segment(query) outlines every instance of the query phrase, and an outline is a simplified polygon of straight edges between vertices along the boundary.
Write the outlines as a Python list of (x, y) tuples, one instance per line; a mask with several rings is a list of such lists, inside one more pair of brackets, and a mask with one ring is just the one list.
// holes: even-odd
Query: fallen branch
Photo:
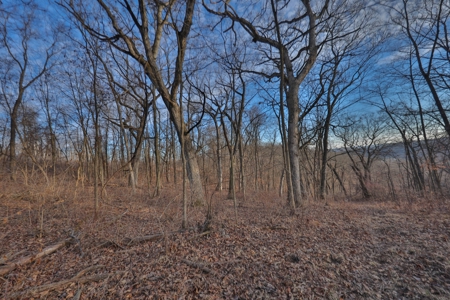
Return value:
[(10, 252), (4, 255), (0, 258), (0, 265), (4, 265), (5, 264), (9, 261), (20, 255), (26, 251), (24, 250), (14, 253)]
[(215, 275), (216, 273), (215, 271), (205, 266), (205, 264), (191, 261), (186, 259), (182, 259), (182, 262), (192, 267), (197, 268), (203, 271), (203, 272)]
[(193, 240), (201, 237), (207, 235), (211, 234), (211, 231), (207, 231), (203, 232), (188, 239), (188, 241), (192, 241)]
[(139, 244), (145, 242), (150, 242), (158, 240), (164, 237), (165, 236), (173, 235), (174, 234), (182, 232), (180, 231), (173, 231), (175, 232), (165, 233), (159, 233), (133, 238), (125, 238), (121, 241), (120, 242), (108, 241), (104, 241), (97, 247), (104, 247), (115, 246), (124, 249), (124, 247)]
[(108, 223), (109, 226), (113, 225), (115, 223), (128, 213), (128, 209), (126, 209), (124, 213), (121, 214), (112, 220)]
[[(90, 282), (103, 280), (111, 276), (123, 273), (123, 271), (112, 273), (98, 274), (89, 276), (81, 277), (84, 274), (98, 267), (90, 267), (78, 273), (77, 275), (70, 279), (44, 285), (36, 287), (31, 288), (25, 291), (12, 294), (9, 298), (14, 299), (26, 297), (35, 296), (41, 293), (63, 288), (73, 283), (82, 284)], [(79, 289), (80, 295), (81, 293)]]
[(38, 259), (46, 256), (51, 254), (55, 252), (61, 248), (73, 242), (72, 238), (70, 238), (55, 244), (47, 247), (42, 251), (34, 255), (27, 256), (16, 260), (12, 262), (8, 263), (4, 266), (0, 267), (0, 276), (2, 276), (15, 269), (20, 266), (22, 266), (30, 263)]
[[(156, 234), (150, 235), (134, 238), (125, 238), (122, 243), (123, 244), (127, 246), (129, 246), (145, 242), (155, 241), (163, 237), (164, 237), (165, 234), (163, 233), (160, 233)], [(169, 234), (174, 234), (172, 233), (171, 233)]]
[(106, 240), (108, 241), (104, 241), (100, 243), (97, 247), (98, 248), (109, 247), (114, 246), (119, 248), (124, 249), (122, 246), (115, 242), (110, 240)]
[(78, 290), (72, 300), (79, 300), (81, 296), (83, 288), (82, 288), (78, 289)]

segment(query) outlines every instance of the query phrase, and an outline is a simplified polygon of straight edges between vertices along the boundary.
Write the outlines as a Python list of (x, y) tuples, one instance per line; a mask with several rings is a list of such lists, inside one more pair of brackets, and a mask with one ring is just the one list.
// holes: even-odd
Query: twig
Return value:
[(111, 225), (115, 223), (128, 213), (128, 207), (123, 213), (116, 217), (107, 224), (110, 225)]
[(211, 231), (207, 231), (203, 232), (196, 237), (203, 237), (201, 236), (207, 235), (211, 233)]
[(154, 241), (164, 237), (165, 234), (163, 233), (158, 233), (156, 234), (150, 235), (134, 238), (125, 238), (122, 243), (126, 245), (127, 246), (129, 246), (145, 242)]
[(82, 276), (91, 271), (101, 268), (106, 267), (103, 265), (95, 265), (97, 266), (92, 266), (85, 269), (77, 273), (77, 275), (72, 278), (75, 278), (73, 279), (78, 278)]
[(77, 293), (75, 295), (72, 300), (78, 300), (80, 299), (83, 288), (83, 287), (79, 289), (78, 289)]
[(203, 232), (188, 239), (188, 241), (190, 241), (201, 237), (207, 235), (211, 233), (211, 231), (206, 231), (204, 232)]
[(101, 242), (97, 247), (97, 248), (101, 248), (113, 246), (120, 248), (124, 250), (125, 248), (120, 245), (119, 244), (115, 242), (110, 240), (108, 240)]
[(216, 272), (213, 270), (205, 266), (205, 264), (191, 261), (186, 259), (182, 259), (182, 262), (192, 267), (197, 268), (203, 271), (203, 272), (211, 274), (216, 275)]

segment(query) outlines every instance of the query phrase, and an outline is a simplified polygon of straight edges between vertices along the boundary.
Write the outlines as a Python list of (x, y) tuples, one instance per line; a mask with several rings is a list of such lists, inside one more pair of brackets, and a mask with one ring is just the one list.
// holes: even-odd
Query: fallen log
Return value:
[[(42, 293), (47, 292), (58, 289), (63, 288), (73, 283), (84, 284), (89, 282), (93, 282), (102, 280), (106, 279), (111, 276), (123, 273), (125, 273), (122, 271), (111, 273), (98, 274), (89, 276), (81, 277), (81, 276), (94, 268), (90, 267), (78, 273), (77, 275), (70, 279), (64, 280), (58, 282), (47, 284), (40, 286), (31, 288), (22, 292), (18, 292), (10, 295), (8, 299), (14, 299), (26, 297), (30, 297), (38, 295)], [(79, 290), (79, 291), (81, 295), (81, 291)]]
[(0, 267), (0, 276), (2, 276), (10, 272), (18, 267), (25, 265), (37, 260), (38, 259), (44, 257), (53, 253), (65, 246), (72, 243), (73, 240), (74, 239), (70, 238), (45, 248), (40, 252), (36, 254), (20, 258), (16, 260), (11, 262), (7, 262), (4, 266)]

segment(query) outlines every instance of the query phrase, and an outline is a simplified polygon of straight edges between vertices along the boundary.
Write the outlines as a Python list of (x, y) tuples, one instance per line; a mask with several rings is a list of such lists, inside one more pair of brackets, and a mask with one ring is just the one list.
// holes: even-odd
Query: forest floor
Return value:
[(212, 223), (203, 233), (206, 207), (189, 207), (190, 229), (179, 232), (181, 221), (181, 197), (176, 190), (153, 199), (143, 189), (134, 195), (125, 187), (109, 188), (107, 200), (103, 200), (98, 218), (94, 221), (92, 190), (67, 188), (60, 186), (43, 192), (23, 187), (14, 191), (2, 183), (0, 194), (0, 271), (0, 299), (450, 299), (450, 205), (446, 202), (421, 203), (351, 202), (306, 203), (292, 216), (279, 198), (266, 193), (252, 195), (241, 201), (235, 217), (232, 201), (224, 200), (225, 195), (212, 195)]

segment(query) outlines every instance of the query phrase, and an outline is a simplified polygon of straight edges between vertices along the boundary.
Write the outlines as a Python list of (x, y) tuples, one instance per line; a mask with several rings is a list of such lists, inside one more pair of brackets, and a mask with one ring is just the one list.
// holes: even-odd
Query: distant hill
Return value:
[[(405, 147), (403, 142), (397, 142), (395, 143), (389, 143), (384, 146), (381, 151), (381, 158), (392, 159), (404, 159), (406, 155), (405, 152)], [(437, 156), (448, 155), (450, 143), (450, 139), (445, 137), (441, 138), (433, 139), (428, 141), (430, 146)], [(419, 157), (423, 157), (422, 152), (421, 145), (423, 148), (425, 152), (426, 150), (424, 141), (420, 142), (414, 141), (412, 145), (416, 152)], [(337, 148), (331, 150), (337, 154), (341, 153), (345, 153), (345, 149), (343, 147)]]

